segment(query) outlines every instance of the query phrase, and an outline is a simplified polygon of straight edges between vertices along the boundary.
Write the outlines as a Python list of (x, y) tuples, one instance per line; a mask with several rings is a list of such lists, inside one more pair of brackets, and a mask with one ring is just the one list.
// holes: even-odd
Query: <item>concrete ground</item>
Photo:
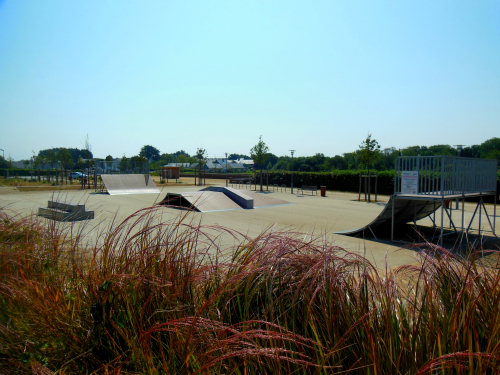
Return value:
[[(389, 196), (379, 196), (379, 202), (357, 202), (358, 194), (327, 191), (326, 197), (312, 196), (307, 192), (303, 195), (292, 195), (288, 188), (286, 192), (264, 192), (270, 196), (286, 201), (292, 204), (244, 210), (215, 211), (202, 213), (190, 211), (188, 219), (207, 225), (216, 225), (226, 227), (252, 237), (256, 236), (269, 229), (277, 230), (290, 229), (304, 233), (307, 239), (314, 237), (320, 237), (347, 250), (362, 254), (366, 250), (366, 256), (381, 268), (385, 268), (386, 259), (389, 267), (415, 263), (417, 259), (415, 250), (401, 249), (402, 245), (383, 241), (369, 240), (334, 234), (339, 231), (362, 227), (368, 224), (383, 210), (385, 203), (389, 200)], [(91, 190), (47, 191), (20, 191), (15, 187), (0, 187), (0, 210), (15, 212), (22, 215), (37, 213), (39, 207), (46, 207), (48, 200), (55, 199), (75, 203), (85, 203), (87, 209), (95, 210), (95, 220), (76, 224), (94, 227), (98, 224), (102, 228), (113, 220), (117, 223), (140, 209), (150, 207), (164, 199), (168, 191), (174, 193), (199, 190), (199, 187), (189, 186), (192, 181), (183, 178), (183, 184), (171, 186), (159, 186), (161, 194), (153, 194), (111, 195), (95, 193)], [(157, 210), (161, 215), (161, 221), (175, 220), (186, 214), (185, 210), (162, 206)], [(467, 203), (465, 209), (466, 224), (470, 220), (476, 206), (472, 203)], [(225, 181), (217, 181), (207, 180), (207, 184), (225, 185)], [(482, 225), (483, 229), (489, 229), (485, 215), (482, 215)], [(427, 218), (418, 222), (430, 227), (433, 223)], [(455, 212), (454, 220), (459, 224), (462, 216)], [(500, 230), (500, 223), (497, 219), (496, 232)], [(488, 206), (492, 217), (493, 206)], [(440, 223), (439, 211), (435, 217)], [(477, 229), (478, 222), (476, 218), (474, 225)], [(62, 225), (72, 225), (66, 222)]]

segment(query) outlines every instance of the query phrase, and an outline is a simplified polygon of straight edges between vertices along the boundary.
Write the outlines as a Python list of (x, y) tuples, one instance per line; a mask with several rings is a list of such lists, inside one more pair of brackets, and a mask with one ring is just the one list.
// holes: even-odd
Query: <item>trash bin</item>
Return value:
[(321, 196), (324, 197), (326, 196), (326, 186), (322, 186), (320, 187), (321, 191)]

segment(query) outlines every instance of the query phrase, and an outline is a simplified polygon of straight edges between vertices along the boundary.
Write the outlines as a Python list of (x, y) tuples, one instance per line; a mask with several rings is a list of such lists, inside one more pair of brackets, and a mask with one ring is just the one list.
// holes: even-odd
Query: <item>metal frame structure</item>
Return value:
[[(441, 226), (440, 242), (442, 246), (444, 231), (444, 217), (446, 213), (456, 233), (457, 229), (452, 219), (452, 205), (448, 204), (454, 199), (456, 202), (456, 209), (459, 209), (459, 201), (462, 200), (462, 220), (461, 231), (464, 232), (464, 202), (466, 198), (478, 197), (479, 201), (465, 232), (468, 233), (479, 208), (479, 235), (481, 231), (481, 217), (483, 208), (493, 234), (495, 234), (497, 195), (497, 182), (498, 160), (494, 159), (484, 159), (443, 156), (408, 156), (396, 158), (395, 164), (394, 199), (405, 199), (433, 201), (441, 206)], [(494, 195), (494, 204), (493, 225), (491, 221), (483, 201), (483, 197)], [(394, 240), (394, 204), (392, 209), (391, 240)], [(436, 226), (434, 211), (432, 219), (434, 226)]]

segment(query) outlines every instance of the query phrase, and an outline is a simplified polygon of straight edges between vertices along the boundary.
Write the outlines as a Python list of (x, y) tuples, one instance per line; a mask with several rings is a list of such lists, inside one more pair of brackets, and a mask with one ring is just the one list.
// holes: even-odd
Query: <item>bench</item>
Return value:
[(315, 186), (302, 186), (302, 187), (297, 189), (297, 193), (298, 195), (301, 190), (303, 195), (304, 191), (311, 191), (311, 195), (314, 195), (315, 192), (317, 196), (317, 187)]

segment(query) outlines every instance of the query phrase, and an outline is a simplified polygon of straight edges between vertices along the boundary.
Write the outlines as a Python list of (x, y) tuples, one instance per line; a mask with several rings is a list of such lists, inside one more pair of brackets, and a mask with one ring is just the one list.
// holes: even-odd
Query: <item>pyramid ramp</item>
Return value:
[(167, 193), (165, 200), (161, 202), (161, 204), (173, 206), (182, 207), (196, 211), (201, 212), (219, 211), (228, 210), (242, 209), (241, 206), (223, 193), (215, 191), (192, 191), (194, 192), (174, 193)]
[(109, 195), (141, 194), (154, 193), (159, 195), (160, 191), (156, 186), (152, 178), (149, 174), (143, 175), (145, 174), (102, 174), (101, 178)]
[(271, 197), (265, 194), (249, 192), (244, 192), (231, 188), (219, 186), (211, 186), (198, 191), (174, 193), (167, 193), (166, 197), (160, 204), (178, 207), (182, 207), (200, 212), (221, 211), (227, 210), (246, 209), (250, 209), (262, 207), (266, 207), (289, 204), (291, 203)]

